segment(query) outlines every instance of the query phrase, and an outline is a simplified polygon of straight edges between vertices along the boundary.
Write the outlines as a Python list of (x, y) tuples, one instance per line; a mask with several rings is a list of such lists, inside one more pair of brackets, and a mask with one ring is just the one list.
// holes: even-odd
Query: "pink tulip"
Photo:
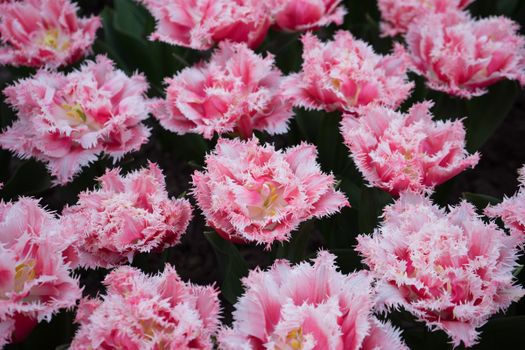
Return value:
[(406, 40), (413, 64), (413, 69), (427, 79), (427, 85), (433, 89), (464, 98), (468, 98), (485, 94), (489, 86), (503, 79), (516, 80), (525, 85), (525, 37), (519, 34), (519, 25), (506, 17), (494, 17), (478, 20), (474, 20), (464, 13), (453, 12), (445, 14), (436, 14), (424, 16), (410, 25), (406, 36)]
[(192, 217), (190, 203), (185, 199), (168, 199), (163, 173), (154, 163), (150, 163), (149, 167), (130, 173), (124, 177), (119, 175), (119, 169), (108, 170), (99, 180), (100, 186), (98, 190), (81, 192), (78, 203), (64, 209), (61, 219), (62, 229), (76, 237), (73, 247), (76, 257), (75, 266), (111, 268), (132, 259), (134, 255), (140, 252), (161, 251), (178, 243)]
[(272, 11), (276, 26), (281, 30), (290, 31), (302, 31), (312, 29), (316, 29), (320, 27), (329, 25), (333, 23), (341, 25), (347, 12), (345, 8), (341, 4), (341, 0), (273, 0)]
[(378, 309), (382, 311), (401, 306), (422, 321), (431, 329), (440, 329), (448, 334), (454, 346), (458, 346), (462, 342), (467, 348), (476, 344), (479, 334), (477, 330), (493, 315), (507, 308), (512, 302), (517, 301), (525, 294), (525, 290), (515, 284), (513, 272), (517, 266), (516, 240), (491, 223), (487, 224), (476, 213), (471, 203), (463, 202), (448, 212), (432, 204), (430, 200), (422, 195), (406, 191), (396, 202), (385, 209), (382, 223), (372, 236), (364, 235), (359, 236), (357, 250), (361, 253), (373, 276), (377, 279)]
[(268, 55), (264, 58), (256, 54), (244, 44), (236, 44), (224, 41), (213, 54), (209, 62), (202, 62), (193, 67), (184, 69), (171, 79), (167, 79), (166, 100), (156, 100), (153, 104), (153, 114), (166, 129), (182, 134), (190, 132), (202, 134), (206, 138), (211, 139), (215, 133), (220, 134), (236, 131), (246, 138), (252, 135), (253, 130), (267, 131), (272, 134), (286, 133), (292, 113), (292, 103), (283, 97), (282, 74), (275, 66), (273, 56)]
[(44, 66), (57, 67), (73, 63), (91, 52), (91, 48), (96, 36), (96, 32), (101, 25), (100, 17), (78, 18), (76, 14), (78, 6), (68, 0), (25, 0), (0, 3), (0, 37), (2, 41), (0, 48), (0, 64), (8, 64), (16, 66), (24, 66), (39, 67)]
[(257, 138), (246, 141), (219, 139), (215, 151), (206, 157), (206, 171), (193, 173), (193, 193), (209, 225), (225, 238), (238, 242), (248, 241), (264, 244), (268, 247), (275, 241), (286, 241), (301, 222), (317, 217), (323, 217), (337, 212), (349, 205), (344, 195), (334, 189), (334, 176), (323, 173), (316, 161), (316, 147), (304, 143), (284, 151), (276, 151), (272, 145), (259, 146)]
[(370, 185), (383, 189), (395, 195), (408, 189), (415, 191), (430, 191), (436, 186), (448, 180), (468, 168), (473, 167), (478, 163), (479, 154), (469, 155), (465, 149), (465, 130), (461, 121), (433, 121), (430, 112), (432, 102), (424, 102), (415, 105), (405, 114), (394, 111), (385, 107), (375, 106), (364, 107), (359, 113), (359, 117), (347, 116), (343, 118), (341, 130), (345, 143), (351, 151), (351, 155), (356, 165)]
[(58, 220), (50, 213), (41, 208), (36, 200), (21, 197), (17, 202), (8, 203), (0, 202), (0, 348), (12, 341), (20, 341), (28, 335), (36, 324), (43, 320), (50, 321), (53, 315), (63, 308), (74, 307), (81, 294), (77, 280), (70, 276), (70, 267), (64, 260), (64, 250), (72, 242), (60, 234)]
[(520, 186), (515, 195), (509, 198), (505, 198), (501, 204), (487, 207), (485, 210), (485, 214), (492, 218), (500, 218), (508, 229), (519, 239), (521, 243), (525, 243), (525, 166), (519, 170), (519, 175)]
[(378, 321), (372, 314), (374, 303), (374, 294), (371, 287), (371, 279), (366, 272), (358, 272), (347, 275), (338, 272), (335, 263), (335, 256), (321, 250), (312, 265), (304, 262), (292, 267), (287, 261), (279, 260), (266, 271), (254, 270), (242, 281), (246, 291), (237, 301), (233, 315), (234, 320), (231, 328), (223, 328), (218, 335), (219, 349), (226, 350), (278, 349), (287, 350), (409, 350), (400, 338), (400, 332), (389, 324)]
[(148, 86), (143, 75), (136, 74), (129, 78), (121, 70), (116, 70), (111, 61), (103, 56), (98, 56), (95, 61), (88, 61), (79, 69), (67, 74), (41, 70), (33, 77), (21, 80), (5, 89), (6, 100), (18, 113), (19, 119), (0, 135), (0, 147), (10, 150), (23, 158), (33, 157), (46, 163), (52, 175), (56, 176), (56, 183), (64, 184), (70, 181), (83, 167), (96, 160), (101, 152), (108, 153), (115, 161), (127, 153), (139, 149), (147, 140), (150, 134), (149, 129), (141, 122), (149, 117), (145, 93)]
[(173, 349), (188, 350), (194, 349), (213, 350), (211, 337), (216, 333), (218, 327), (219, 311), (218, 292), (212, 287), (202, 287), (183, 282), (171, 266), (167, 264), (163, 273), (153, 276), (144, 275), (140, 270), (129, 267), (121, 267), (111, 272), (104, 280), (107, 290), (106, 295), (96, 299), (83, 299), (77, 312), (77, 322), (81, 325), (69, 349), (73, 350), (110, 349), (147, 350)]
[(314, 35), (307, 33), (301, 38), (304, 46), (302, 72), (290, 75), (284, 83), (285, 94), (295, 101), (295, 105), (309, 109), (332, 111), (337, 110), (352, 112), (358, 107), (374, 103), (396, 108), (409, 96), (413, 86), (407, 79), (408, 61), (400, 46), (396, 46), (394, 54), (386, 56), (376, 54), (368, 44), (353, 37), (349, 32), (340, 31), (335, 34), (334, 40), (323, 44)]
[(410, 24), (417, 19), (426, 15), (451, 12), (463, 10), (475, 0), (472, 0), (387, 0), (378, 0), (378, 6), (380, 10), (382, 19), (381, 26), (381, 31), (384, 36), (394, 36), (400, 34), (405, 34)]
[(140, 0), (157, 20), (156, 31), (150, 36), (150, 40), (158, 40), (172, 44), (200, 50), (210, 49), (215, 43), (225, 40), (246, 43), (249, 47), (254, 48), (260, 45), (264, 39), (270, 26), (270, 19), (268, 4), (264, 1), (249, 0)]

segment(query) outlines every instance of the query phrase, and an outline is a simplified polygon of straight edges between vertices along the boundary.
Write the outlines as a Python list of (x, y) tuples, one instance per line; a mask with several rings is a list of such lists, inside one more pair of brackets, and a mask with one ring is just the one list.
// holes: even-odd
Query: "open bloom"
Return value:
[(43, 320), (50, 321), (51, 317), (62, 308), (73, 307), (81, 296), (81, 291), (76, 280), (71, 277), (69, 265), (64, 262), (63, 253), (69, 242), (64, 243), (59, 233), (57, 219), (50, 213), (41, 208), (36, 200), (26, 198), (22, 198), (15, 202), (5, 203), (0, 201), (0, 349), (11, 340), (20, 340), (29, 333), (36, 323)]
[(285, 151), (276, 151), (272, 145), (260, 146), (256, 138), (246, 141), (219, 139), (215, 151), (206, 157), (206, 170), (202, 172), (195, 172), (193, 176), (193, 192), (209, 226), (213, 227), (223, 237), (236, 241), (252, 241), (269, 246), (274, 240), (283, 241), (289, 238), (291, 231), (295, 230), (301, 222), (314, 217), (321, 217), (337, 212), (343, 207), (349, 205), (344, 195), (334, 189), (334, 177), (323, 173), (316, 161), (316, 147), (302, 143)]
[(32, 77), (21, 80), (4, 90), (6, 100), (18, 113), (19, 119), (0, 135), (0, 147), (13, 151), (23, 158), (34, 157), (39, 160), (46, 162), (57, 183), (63, 184), (69, 182), (84, 166), (97, 159), (99, 153), (104, 152), (116, 159), (131, 151), (139, 149), (149, 136), (149, 129), (141, 122), (149, 116), (145, 94), (147, 84), (144, 77), (138, 74), (129, 78), (121, 71), (115, 69), (112, 62), (104, 56), (98, 56), (96, 61), (89, 61), (79, 69), (67, 74), (42, 70)]
[(272, 9), (274, 20), (277, 27), (286, 31), (301, 31), (310, 29), (314, 29), (334, 23), (338, 25), (342, 25), (346, 10), (341, 4), (342, 0), (273, 0)]
[(380, 106), (369, 106), (360, 110), (360, 117), (347, 116), (343, 118), (341, 130), (345, 143), (351, 151), (352, 158), (367, 181), (373, 186), (381, 188), (395, 195), (407, 189), (418, 191), (429, 190), (455, 176), (466, 169), (475, 166), (478, 162), (479, 154), (469, 155), (465, 149), (465, 131), (461, 121), (433, 121), (430, 112), (432, 102), (423, 102), (415, 105), (405, 114)]
[(490, 206), (485, 209), (485, 214), (492, 218), (499, 217), (510, 231), (517, 236), (523, 242), (525, 242), (525, 166), (519, 172), (520, 187), (517, 193), (512, 197), (504, 199), (502, 203), (494, 206)]
[(304, 46), (302, 71), (289, 76), (284, 84), (285, 93), (294, 100), (296, 105), (304, 108), (330, 111), (341, 110), (353, 112), (356, 107), (366, 105), (372, 102), (395, 108), (408, 97), (414, 84), (407, 81), (407, 75), (408, 61), (400, 46), (396, 46), (394, 54), (386, 56), (376, 54), (371, 46), (364, 42), (355, 38), (348, 31), (337, 31), (333, 41), (323, 43), (311, 33), (307, 33), (301, 38)]
[(153, 276), (144, 275), (140, 270), (129, 267), (121, 267), (111, 272), (104, 280), (108, 293), (100, 299), (84, 299), (79, 306), (76, 320), (80, 327), (71, 345), (71, 350), (112, 349), (147, 350), (170, 349), (188, 350), (192, 349), (209, 350), (213, 349), (211, 337), (218, 330), (219, 304), (217, 292), (212, 286), (197, 286), (184, 283), (170, 265), (166, 265), (163, 273)]
[(0, 4), (0, 38), (2, 43), (0, 47), (0, 64), (9, 64), (17, 66), (24, 66), (39, 67), (45, 65), (55, 67), (73, 63), (89, 52), (95, 39), (97, 29), (101, 26), (99, 17), (78, 18), (76, 14), (78, 6), (68, 0), (26, 0), (24, 1), (14, 1)]
[(270, 18), (268, 4), (264, 1), (250, 0), (140, 0), (155, 18), (157, 23), (155, 32), (150, 36), (150, 40), (158, 40), (172, 44), (200, 50), (210, 49), (217, 42), (228, 40), (245, 43), (250, 47), (255, 48), (264, 40), (270, 25)]
[(168, 86), (165, 100), (158, 100), (153, 103), (153, 113), (166, 129), (182, 134), (189, 132), (199, 133), (208, 138), (212, 138), (215, 132), (219, 134), (236, 131), (245, 137), (251, 136), (253, 130), (263, 130), (273, 134), (286, 132), (288, 121), (292, 115), (292, 104), (282, 96), (282, 74), (274, 65), (273, 56), (269, 55), (264, 58), (256, 54), (244, 44), (236, 44), (229, 42), (219, 44), (219, 49), (213, 54), (209, 62), (202, 62), (193, 67), (186, 68), (167, 81)]
[(463, 10), (475, 0), (405, 0), (401, 1), (397, 0), (378, 0), (378, 6), (381, 13), (382, 20), (381, 25), (382, 34), (386, 36), (394, 36), (400, 34), (405, 34), (410, 24), (415, 20), (428, 14), (444, 13)]
[(445, 330), (456, 347), (461, 342), (468, 347), (476, 343), (478, 335), (476, 328), (481, 327), (491, 315), (505, 309), (524, 295), (524, 289), (514, 285), (513, 271), (517, 265), (517, 254), (514, 238), (507, 235), (493, 223), (487, 224), (477, 215), (473, 206), (465, 201), (451, 208), (449, 213), (431, 203), (429, 199), (419, 194), (405, 192), (396, 203), (385, 208), (383, 223), (372, 236), (364, 235), (359, 236), (357, 250), (364, 256), (364, 260), (377, 280), (378, 297), (383, 308), (401, 306), (427, 324), (429, 328)]
[(525, 38), (519, 34), (519, 26), (510, 19), (503, 17), (494, 17), (478, 20), (471, 19), (467, 14), (458, 12), (442, 14), (436, 14), (425, 16), (411, 24), (406, 35), (406, 39), (415, 71), (426, 78), (428, 86), (433, 89), (466, 98), (485, 94), (487, 87), (503, 79), (518, 80), (523, 86), (525, 82)]
[(254, 270), (242, 281), (246, 291), (236, 302), (232, 328), (223, 328), (218, 335), (220, 349), (227, 350), (275, 349), (292, 350), (296, 349), (313, 350), (408, 350), (400, 338), (400, 333), (389, 324), (378, 321), (371, 313), (374, 295), (371, 288), (371, 279), (365, 271), (346, 275), (336, 271), (335, 256), (321, 251), (311, 265), (307, 261), (292, 267), (286, 260), (278, 260), (268, 271)]
[(63, 230), (74, 234), (77, 238), (74, 245), (78, 258), (78, 265), (82, 266), (111, 268), (131, 258), (139, 252), (159, 251), (176, 244), (186, 229), (191, 218), (191, 207), (187, 199), (169, 199), (162, 171), (154, 164), (150, 162), (149, 167), (130, 173), (124, 177), (119, 175), (119, 169), (108, 170), (99, 180), (100, 185), (99, 189), (80, 193), (78, 204), (64, 209), (61, 220)]

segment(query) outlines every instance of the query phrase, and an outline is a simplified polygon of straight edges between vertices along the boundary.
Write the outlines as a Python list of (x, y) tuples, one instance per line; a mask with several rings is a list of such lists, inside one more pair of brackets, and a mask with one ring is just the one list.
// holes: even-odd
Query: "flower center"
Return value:
[(69, 41), (66, 39), (61, 37), (59, 32), (58, 29), (50, 29), (45, 32), (45, 33), (41, 41), (42, 45), (43, 45), (52, 49), (57, 50), (66, 50), (69, 46)]
[(65, 111), (67, 116), (74, 121), (79, 122), (85, 123), (87, 121), (87, 117), (80, 104), (76, 103), (77, 104), (64, 104), (60, 107)]
[(257, 191), (260, 196), (260, 204), (252, 206), (248, 206), (249, 214), (254, 219), (261, 219), (270, 216), (274, 216), (278, 213), (278, 209), (283, 206), (284, 206), (285, 202), (282, 196), (282, 190), (275, 184), (271, 182), (265, 182)]
[(24, 288), (24, 284), (35, 279), (36, 275), (35, 269), (36, 261), (31, 259), (23, 263), (18, 264), (15, 268), (15, 279), (14, 288), (15, 292), (21, 292)]
[(275, 346), (275, 350), (299, 350), (303, 349), (304, 339), (303, 335), (302, 328), (299, 327), (292, 330), (288, 333), (284, 341)]

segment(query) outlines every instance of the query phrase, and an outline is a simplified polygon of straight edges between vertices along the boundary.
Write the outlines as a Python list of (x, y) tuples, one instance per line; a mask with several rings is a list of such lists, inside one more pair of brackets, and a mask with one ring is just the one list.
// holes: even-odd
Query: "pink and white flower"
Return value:
[(151, 40), (158, 40), (172, 44), (200, 50), (210, 49), (215, 43), (225, 40), (246, 43), (249, 47), (254, 48), (260, 45), (264, 39), (270, 26), (270, 18), (268, 4), (264, 1), (250, 0), (141, 0), (145, 7), (150, 11), (157, 21), (156, 30), (150, 37)]
[(38, 67), (45, 66), (56, 67), (74, 63), (91, 51), (91, 47), (96, 37), (96, 32), (101, 25), (100, 17), (79, 18), (76, 14), (78, 6), (68, 0), (25, 0), (8, 2), (0, 4), (0, 37), (2, 44), (0, 48), (0, 64), (9, 64), (17, 66), (25, 66)]
[(163, 273), (153, 276), (144, 275), (140, 270), (129, 267), (121, 267), (111, 272), (104, 280), (108, 293), (100, 299), (84, 299), (79, 306), (76, 320), (80, 327), (71, 345), (71, 350), (112, 349), (146, 350), (163, 349), (188, 349), (213, 350), (211, 337), (217, 332), (219, 321), (219, 304), (217, 292), (212, 286), (198, 286), (183, 282), (171, 266), (167, 264)]
[(302, 31), (312, 29), (316, 29), (320, 27), (329, 25), (333, 23), (341, 25), (347, 12), (345, 8), (341, 4), (342, 0), (274, 0), (272, 7), (272, 12), (275, 24), (279, 29), (287, 31)]
[(400, 34), (405, 34), (410, 24), (415, 20), (426, 15), (431, 15), (439, 13), (445, 13), (463, 10), (475, 0), (405, 0), (401, 1), (395, 0), (378, 0), (378, 6), (382, 17), (381, 28), (382, 34), (386, 36), (394, 36)]
[(61, 219), (62, 229), (77, 237), (73, 247), (76, 252), (78, 265), (92, 268), (97, 267), (110, 268), (132, 259), (134, 255), (140, 252), (161, 251), (178, 243), (181, 236), (185, 231), (192, 217), (189, 201), (185, 199), (169, 199), (163, 174), (155, 164), (150, 163), (149, 167), (128, 174), (124, 177), (119, 174), (119, 169), (108, 170), (99, 180), (100, 185), (97, 190), (80, 193), (78, 203), (64, 209)]
[(33, 157), (46, 163), (57, 183), (64, 184), (70, 181), (83, 167), (97, 159), (100, 153), (104, 152), (116, 160), (129, 152), (139, 149), (147, 140), (150, 134), (149, 129), (141, 122), (148, 118), (148, 109), (145, 94), (148, 86), (143, 75), (136, 74), (129, 78), (121, 71), (115, 69), (113, 63), (104, 56), (98, 56), (96, 61), (89, 61), (79, 69), (67, 74), (42, 70), (33, 77), (21, 80), (5, 89), (6, 100), (18, 113), (19, 119), (0, 135), (0, 147), (13, 151), (23, 158)]
[(254, 270), (242, 281), (246, 291), (236, 302), (232, 328), (223, 328), (219, 333), (218, 339), (220, 348), (226, 350), (275, 349), (334, 350), (409, 350), (400, 338), (400, 332), (387, 323), (380, 322), (371, 314), (374, 303), (374, 294), (371, 287), (371, 279), (365, 271), (345, 275), (336, 270), (335, 256), (321, 251), (312, 264), (304, 262), (292, 267), (286, 260), (278, 260), (268, 271)]
[(505, 226), (510, 230), (512, 234), (517, 236), (520, 241), (525, 242), (525, 167), (520, 169), (519, 174), (520, 187), (515, 195), (509, 198), (505, 198), (501, 204), (487, 207), (485, 210), (485, 214), (492, 218), (500, 217)]
[(466, 13), (452, 12), (444, 14), (435, 14), (422, 17), (409, 26), (406, 39), (412, 60), (414, 70), (427, 79), (427, 84), (430, 88), (453, 95), (465, 98), (482, 95), (487, 92), (487, 87), (503, 79), (516, 80), (525, 86), (525, 37), (519, 34), (519, 25), (506, 17), (493, 17), (477, 20), (470, 18)]
[(304, 143), (284, 151), (276, 151), (272, 145), (259, 145), (256, 138), (246, 141), (219, 139), (215, 151), (207, 156), (205, 172), (195, 172), (193, 176), (193, 193), (201, 210), (206, 218), (207, 224), (213, 228), (222, 236), (235, 242), (250, 241), (270, 246), (272, 242), (288, 240), (292, 231), (303, 221), (336, 213), (349, 204), (344, 195), (334, 189), (335, 177), (322, 172), (316, 161), (316, 147)]
[(273, 55), (268, 55), (264, 58), (256, 54), (244, 44), (236, 44), (229, 42), (220, 43), (218, 50), (214, 52), (209, 62), (202, 62), (193, 67), (184, 69), (171, 79), (166, 80), (168, 85), (165, 100), (158, 100), (153, 103), (153, 113), (159, 120), (162, 126), (169, 130), (182, 134), (192, 132), (201, 134), (206, 138), (212, 138), (215, 133), (221, 134), (236, 131), (245, 137), (250, 137), (253, 130), (260, 130), (275, 134), (287, 132), (287, 122), (293, 114), (291, 102), (283, 97), (282, 74), (275, 66)]
[(405, 190), (422, 191), (430, 191), (436, 186), (448, 180), (468, 168), (476, 165), (480, 159), (478, 154), (469, 155), (465, 149), (465, 130), (461, 121), (433, 121), (430, 111), (433, 102), (423, 102), (415, 105), (405, 114), (380, 106), (368, 106), (361, 109), (359, 113), (359, 117), (347, 116), (343, 118), (341, 130), (345, 143), (351, 151), (351, 155), (356, 165), (370, 185), (383, 189), (395, 195)]
[(525, 293), (522, 288), (514, 284), (513, 272), (517, 265), (516, 239), (509, 236), (492, 223), (487, 224), (477, 215), (473, 206), (465, 201), (448, 212), (432, 204), (428, 198), (411, 192), (404, 192), (397, 202), (385, 208), (382, 224), (372, 236), (364, 235), (359, 236), (357, 249), (377, 280), (377, 287), (380, 310), (401, 306), (433, 329), (441, 329), (450, 336), (455, 347), (462, 343), (469, 348), (477, 342), (479, 328), (494, 314), (507, 308), (511, 303), (520, 299)]
[(20, 341), (28, 334), (37, 323), (43, 320), (50, 321), (53, 315), (61, 309), (73, 307), (81, 296), (81, 291), (76, 280), (70, 276), (70, 268), (63, 258), (64, 249), (70, 242), (64, 242), (59, 232), (58, 221), (52, 214), (41, 208), (36, 200), (21, 197), (17, 202), (0, 203), (0, 348), (12, 341)]
[(375, 53), (372, 47), (363, 41), (356, 39), (348, 31), (338, 31), (331, 42), (323, 43), (311, 33), (307, 33), (301, 38), (304, 46), (302, 71), (291, 75), (284, 84), (284, 88), (286, 95), (293, 99), (296, 105), (304, 108), (330, 111), (339, 110), (354, 112), (357, 107), (374, 103), (396, 108), (409, 96), (413, 86), (407, 79), (408, 60), (400, 46), (396, 46), (395, 50), (392, 55), (383, 56)]

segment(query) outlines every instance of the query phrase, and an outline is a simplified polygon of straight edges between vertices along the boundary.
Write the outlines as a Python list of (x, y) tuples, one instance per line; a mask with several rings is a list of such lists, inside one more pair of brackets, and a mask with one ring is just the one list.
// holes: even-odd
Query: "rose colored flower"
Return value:
[(341, 4), (341, 0), (274, 0), (272, 7), (272, 11), (277, 27), (286, 31), (301, 31), (314, 29), (334, 23), (338, 25), (342, 24), (347, 11)]
[(430, 88), (453, 95), (465, 98), (482, 95), (487, 92), (487, 87), (503, 79), (518, 80), (523, 86), (525, 82), (525, 37), (519, 34), (519, 25), (506, 17), (494, 17), (478, 20), (471, 19), (467, 14), (458, 12), (443, 14), (436, 14), (425, 16), (411, 24), (405, 37), (412, 58), (414, 70), (427, 79), (427, 84)]
[(521, 287), (514, 285), (513, 271), (517, 266), (517, 252), (514, 238), (507, 235), (493, 223), (486, 224), (475, 212), (474, 207), (465, 201), (451, 208), (449, 213), (431, 203), (430, 199), (418, 194), (406, 192), (393, 204), (385, 208), (382, 224), (372, 236), (364, 235), (359, 236), (357, 250), (364, 256), (364, 260), (377, 280), (377, 289), (380, 309), (401, 306), (427, 324), (428, 328), (445, 330), (456, 347), (462, 342), (468, 347), (476, 343), (478, 335), (477, 328), (481, 327), (491, 315), (507, 308), (512, 302), (520, 299), (525, 293)]
[(46, 66), (56, 67), (76, 62), (83, 56), (90, 53), (97, 31), (101, 24), (100, 17), (78, 18), (76, 14), (78, 6), (68, 0), (25, 0), (20, 2), (14, 1), (0, 4), (0, 37), (2, 44), (0, 48), (0, 64), (9, 64), (17, 66), (28, 66), (35, 67)]
[(22, 158), (34, 157), (45, 162), (59, 184), (65, 184), (86, 165), (97, 159), (100, 153), (104, 152), (116, 160), (126, 153), (139, 149), (149, 136), (149, 129), (141, 122), (149, 117), (145, 93), (148, 86), (143, 76), (136, 74), (130, 78), (121, 71), (115, 69), (112, 62), (104, 56), (98, 56), (96, 61), (90, 61), (77, 70), (66, 75), (61, 73), (41, 70), (33, 77), (21, 80), (4, 90), (7, 101), (18, 113), (19, 119), (0, 135), (0, 147), (16, 152)]
[(374, 296), (371, 286), (371, 279), (365, 271), (344, 275), (336, 270), (335, 256), (321, 250), (312, 265), (304, 262), (292, 267), (286, 260), (277, 260), (268, 271), (254, 270), (242, 281), (246, 291), (236, 302), (232, 328), (223, 328), (219, 333), (218, 339), (220, 348), (226, 350), (277, 349), (290, 350), (294, 349), (315, 350), (397, 350), (408, 349), (400, 338), (400, 332), (387, 323), (381, 323), (372, 314)]
[(52, 214), (41, 208), (36, 200), (21, 197), (17, 202), (0, 203), (0, 349), (12, 340), (21, 341), (37, 323), (43, 320), (49, 321), (53, 315), (61, 309), (75, 306), (76, 301), (81, 297), (81, 291), (76, 280), (69, 275), (70, 267), (64, 262), (63, 249), (69, 242), (64, 243), (58, 229), (58, 221)]
[(364, 177), (371, 185), (385, 190), (395, 195), (405, 190), (422, 191), (429, 190), (455, 176), (469, 167), (474, 167), (479, 161), (479, 154), (468, 155), (465, 149), (465, 130), (461, 121), (433, 121), (430, 112), (433, 103), (428, 101), (416, 104), (405, 114), (380, 106), (368, 106), (360, 110), (360, 117), (344, 116), (342, 123), (341, 130), (345, 143), (351, 151), (351, 156)]
[(252, 241), (269, 246), (274, 241), (285, 241), (301, 222), (316, 217), (321, 217), (338, 212), (342, 208), (349, 205), (344, 195), (334, 189), (334, 177), (322, 172), (316, 161), (316, 147), (304, 143), (284, 151), (277, 151), (270, 145), (260, 146), (256, 138), (246, 141), (219, 139), (215, 151), (207, 156), (205, 172), (195, 172), (193, 176), (193, 193), (209, 225), (225, 238), (235, 241)]
[(251, 51), (245, 44), (234, 44), (229, 41), (219, 44), (219, 49), (214, 52), (209, 62), (202, 62), (193, 67), (184, 69), (171, 79), (166, 80), (168, 86), (165, 100), (156, 100), (153, 104), (153, 113), (165, 128), (180, 134), (191, 132), (202, 134), (205, 138), (212, 138), (215, 132), (219, 134), (236, 131), (245, 137), (251, 136), (253, 130), (263, 130), (273, 134), (287, 132), (287, 122), (293, 114), (291, 102), (283, 97), (281, 84), (282, 78), (281, 72), (275, 67), (272, 54), (264, 58)]
[(211, 338), (218, 330), (219, 304), (217, 291), (211, 286), (204, 287), (184, 283), (170, 265), (166, 265), (164, 272), (155, 276), (148, 276), (131, 267), (121, 267), (113, 271), (105, 278), (104, 283), (107, 287), (107, 294), (100, 299), (87, 299), (80, 303), (76, 320), (80, 327), (71, 345), (71, 350), (112, 349), (142, 350), (171, 349), (189, 350), (194, 349), (209, 350), (213, 349)]
[(108, 170), (99, 180), (100, 186), (98, 190), (81, 192), (78, 203), (64, 209), (61, 220), (63, 230), (77, 236), (74, 246), (79, 266), (111, 268), (131, 259), (139, 252), (159, 251), (177, 244), (192, 218), (190, 202), (185, 199), (169, 199), (163, 174), (155, 164), (150, 163), (149, 167), (130, 173), (126, 177), (119, 176), (119, 169)]
[(381, 31), (384, 36), (395, 36), (399, 34), (405, 34), (409, 25), (415, 20), (426, 15), (432, 15), (438, 13), (444, 13), (463, 10), (475, 0), (405, 0), (401, 1), (397, 0), (378, 0), (378, 6), (381, 13), (382, 20), (381, 25)]
[(340, 31), (335, 34), (334, 40), (323, 44), (314, 35), (307, 33), (301, 38), (304, 46), (302, 72), (288, 76), (284, 84), (285, 94), (294, 100), (296, 105), (304, 108), (330, 111), (343, 110), (353, 112), (358, 107), (372, 103), (376, 103), (392, 107), (396, 107), (409, 96), (414, 83), (407, 82), (406, 71), (408, 67), (407, 60), (400, 46), (396, 46), (394, 54), (387, 56), (377, 55), (368, 44), (353, 37), (351, 33), (344, 31)]
[(158, 40), (172, 44), (200, 50), (210, 49), (216, 42), (227, 40), (246, 43), (250, 47), (254, 48), (260, 45), (264, 39), (270, 26), (270, 17), (267, 3), (263, 1), (252, 0), (141, 0), (145, 7), (150, 11), (157, 21), (156, 31), (150, 36), (150, 40)]
[(520, 186), (516, 194), (512, 197), (503, 199), (503, 202), (497, 205), (487, 207), (485, 210), (486, 215), (492, 218), (500, 217), (505, 226), (510, 230), (512, 234), (517, 236), (520, 241), (525, 242), (525, 166), (519, 170), (519, 175)]

